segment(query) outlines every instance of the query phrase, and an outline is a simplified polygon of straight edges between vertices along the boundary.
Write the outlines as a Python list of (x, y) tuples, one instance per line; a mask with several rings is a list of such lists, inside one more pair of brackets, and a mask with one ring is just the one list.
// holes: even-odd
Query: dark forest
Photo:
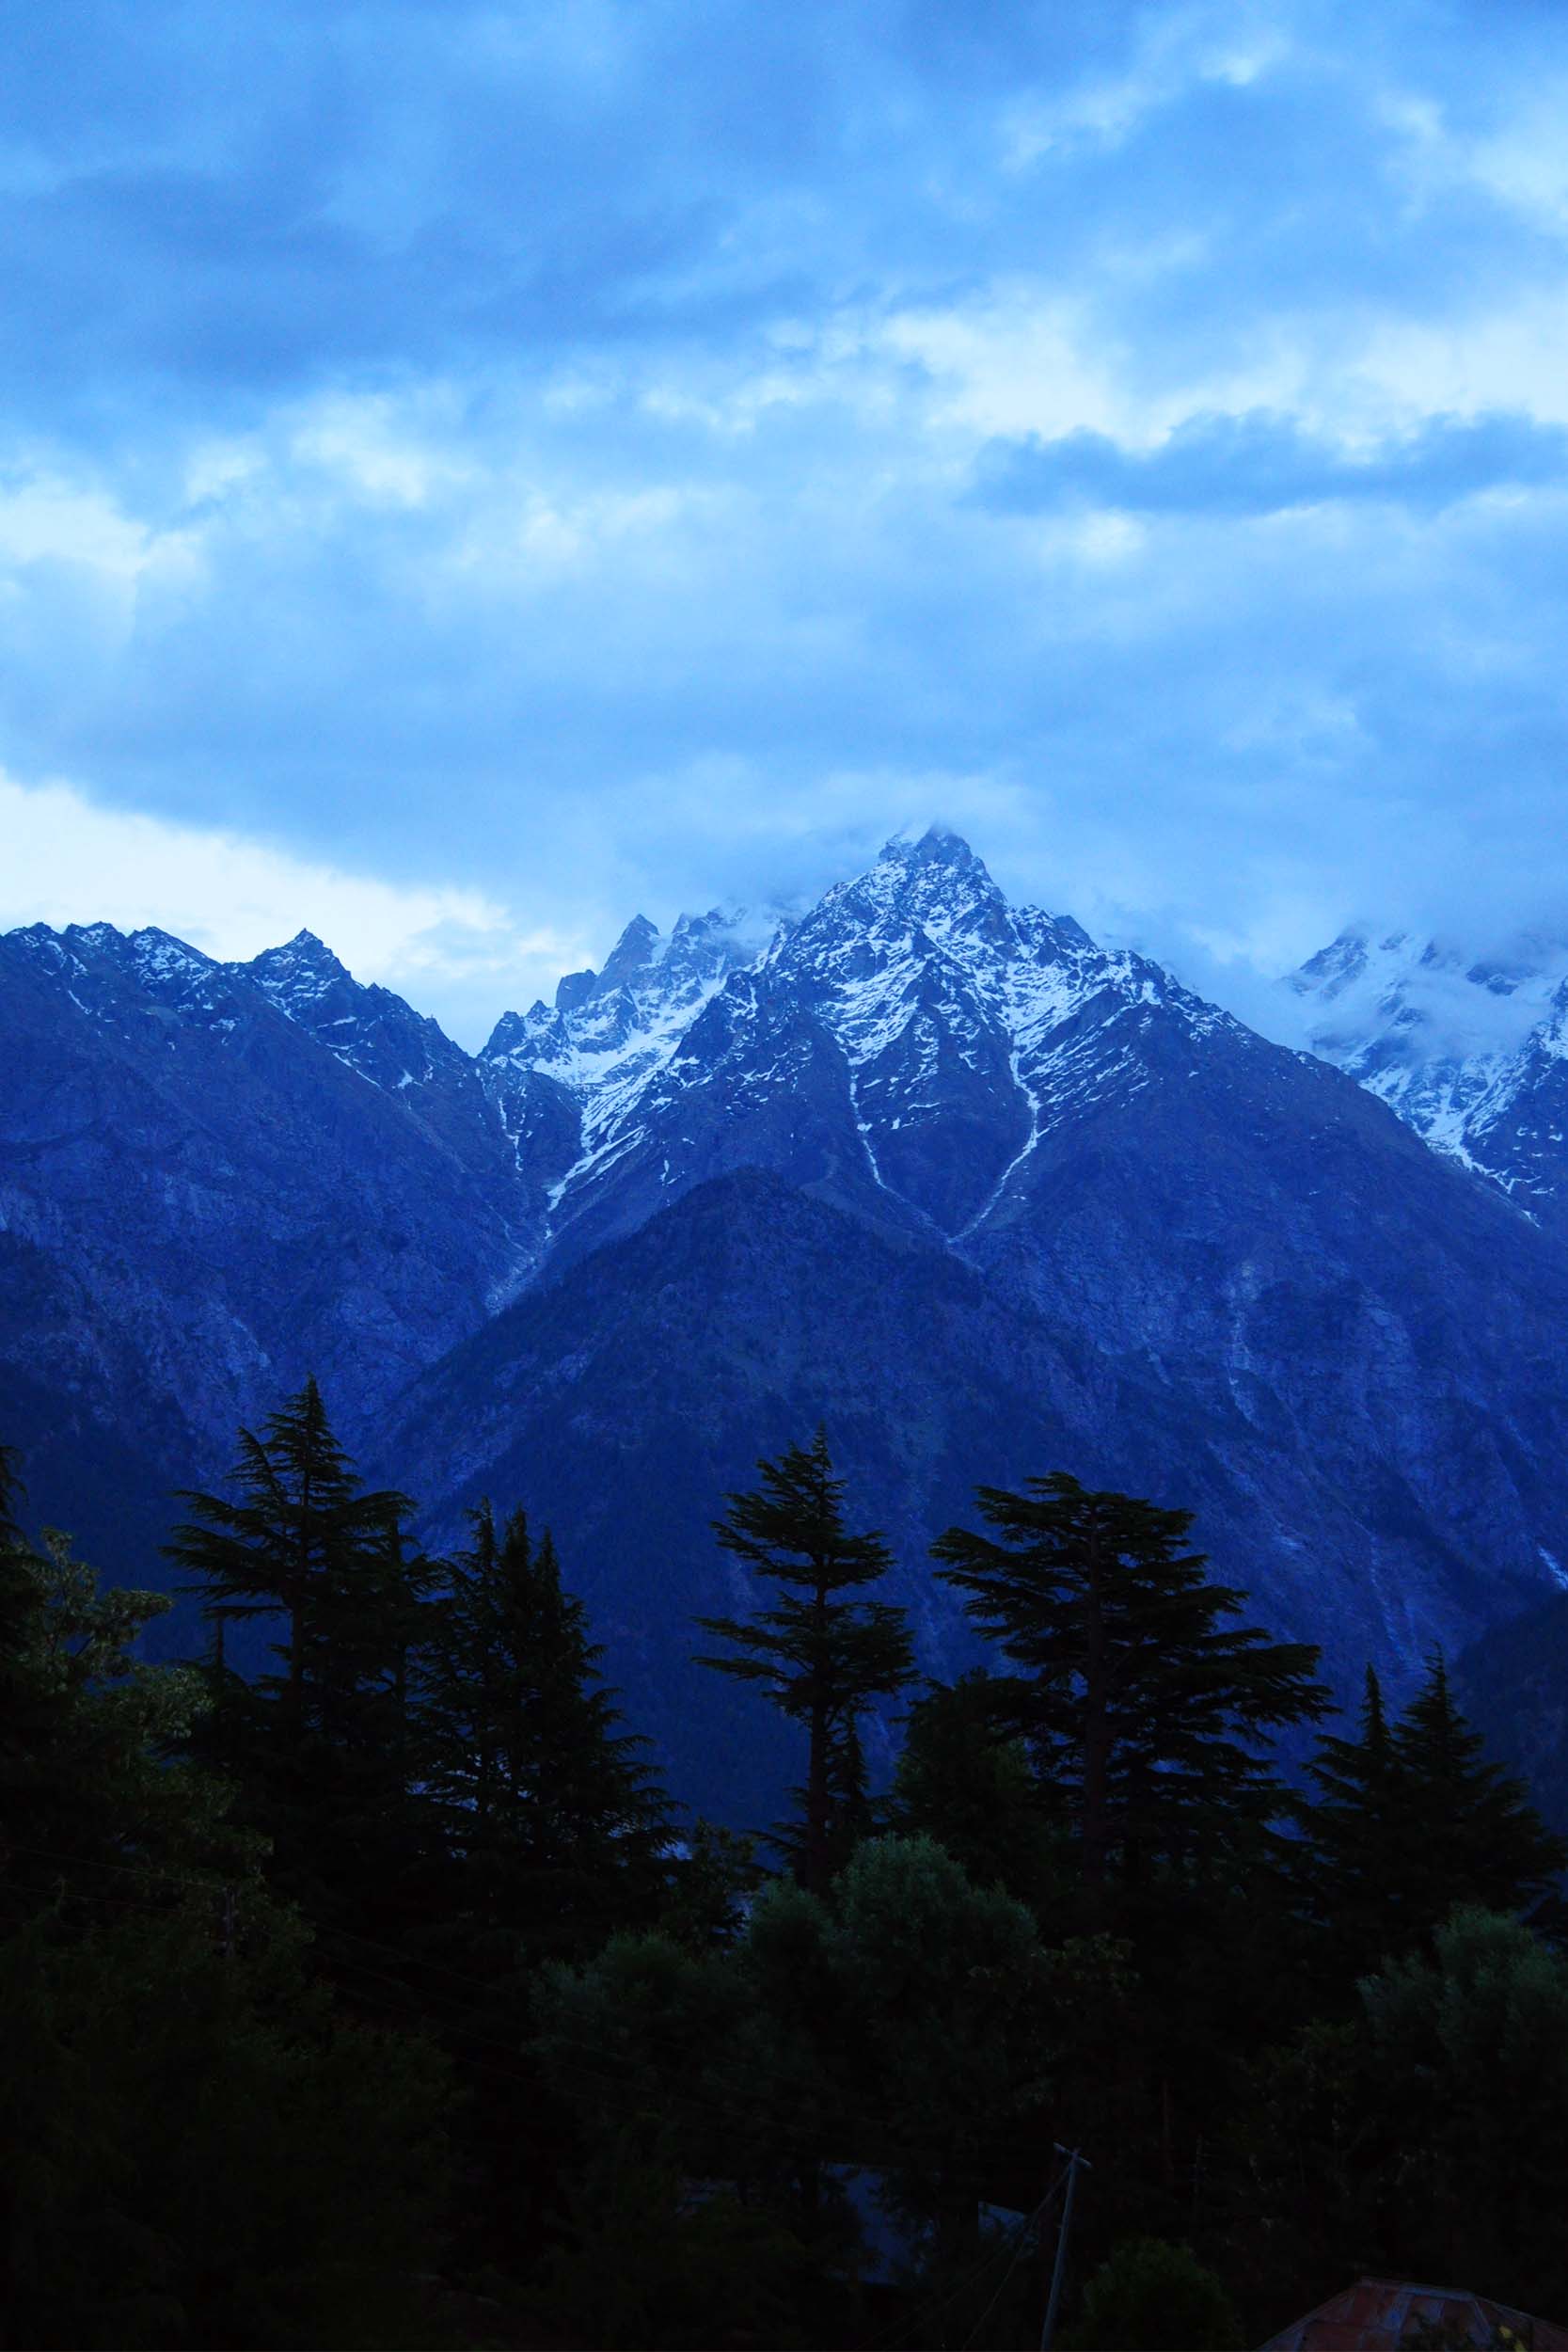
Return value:
[[(437, 1560), (411, 1547), (409, 1498), (360, 1484), (312, 1383), (241, 1443), (226, 1490), (184, 1495), (171, 1557), (202, 1607), (207, 1654), (181, 1667), (137, 1662), (137, 1636), (166, 1604), (27, 1534), (24, 1463), (7, 1454), (0, 1539), (0, 1979), (5, 2013), (4, 2342), (15, 2345), (1021, 2345), (1037, 2343), (1071, 2152), (1080, 2152), (1055, 2329), (1061, 2345), (1238, 2345), (1265, 2336), (1360, 2273), (1449, 2278), (1538, 2312), (1568, 2310), (1568, 1967), (1557, 1886), (1565, 1851), (1462, 1717), (1437, 1654), (1413, 1703), (1390, 1714), (1370, 1670), (1358, 1719), (1334, 1727), (1310, 1645), (1273, 1641), (1190, 1546), (1188, 1515), (1050, 1473), (1013, 1492), (979, 1486), (970, 1525), (935, 1534), (932, 1553), (989, 1645), (990, 1662), (945, 1688), (916, 1678), (903, 1613), (877, 1595), (888, 1554), (835, 1476), (826, 1433), (786, 1443), (749, 1491), (716, 1499), (715, 1538), (751, 1581), (752, 1613), (692, 1626), (693, 1650), (790, 1720), (801, 1773), (782, 1818), (746, 1837), (691, 1818), (646, 1765), (548, 1533), (509, 1503), (474, 1511), (466, 1548)], [(871, 1787), (860, 1731), (874, 1706), (895, 1708), (903, 1744), (890, 1787)], [(246, 1677), (227, 1662), (235, 1624), (254, 1617), (275, 1636), (272, 1669)], [(1291, 1729), (1315, 1738), (1305, 1771), (1285, 1776), (1271, 1744)]]

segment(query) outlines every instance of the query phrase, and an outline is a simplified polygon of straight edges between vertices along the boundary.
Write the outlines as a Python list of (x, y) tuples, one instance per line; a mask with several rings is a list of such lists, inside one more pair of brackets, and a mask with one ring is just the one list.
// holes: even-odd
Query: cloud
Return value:
[(1560, 487), (1568, 482), (1568, 430), (1504, 413), (1471, 419), (1434, 417), (1414, 433), (1368, 451), (1347, 449), (1306, 431), (1288, 416), (1255, 410), (1240, 416), (1200, 414), (1183, 421), (1152, 450), (1130, 450), (1105, 435), (1083, 430), (1055, 438), (994, 439), (979, 453), (974, 495), (977, 503), (996, 513), (1035, 514), (1078, 504), (1123, 509), (1143, 515), (1261, 516), (1336, 501), (1397, 504), (1429, 515), (1485, 490)]
[(131, 516), (106, 492), (51, 478), (46, 469), (0, 484), (0, 566), (19, 569), (45, 563), (81, 568), (108, 582), (132, 583), (150, 569), (182, 570), (192, 562), (191, 542), (182, 532), (160, 533)]
[[(942, 814), (969, 831), (1008, 887), (1234, 977), (1299, 961), (1363, 907), (1390, 922), (1497, 925), (1564, 897), (1567, 360), (1560, 163), (1568, 19), (1547, 8), (1296, 0), (1057, 0), (1053, 6), (578, 0), (544, 13), (476, 0), (231, 0), (214, 26), (173, 0), (87, 0), (33, 13), (0, 88), (0, 753), (15, 776), (74, 778), (85, 809), (281, 859), (264, 904), (278, 934), (308, 921), (352, 953), (368, 917), (321, 895), (325, 874), (390, 893), (367, 962), (469, 1033), (538, 983), (520, 940), (558, 937), (561, 963), (599, 961), (626, 914), (821, 887), (901, 824)], [(232, 882), (171, 905), (152, 856), (90, 861), (49, 902), (66, 913), (223, 927)]]
[(358, 977), (410, 991), (423, 1009), (433, 991), (446, 1004), (483, 990), (494, 1012), (506, 991), (537, 993), (581, 952), (581, 940), (549, 931), (521, 932), (499, 902), (469, 888), (403, 888), (305, 861), (255, 840), (102, 807), (66, 783), (26, 785), (0, 774), (0, 832), (7, 849), (0, 873), (0, 930), (43, 921), (53, 927), (103, 920), (125, 930), (155, 925), (223, 960), (249, 958), (306, 925), (326, 940)]

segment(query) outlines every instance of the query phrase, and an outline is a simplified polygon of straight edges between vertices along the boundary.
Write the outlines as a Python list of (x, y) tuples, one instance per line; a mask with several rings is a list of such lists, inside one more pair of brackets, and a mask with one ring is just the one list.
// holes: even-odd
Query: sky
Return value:
[(1568, 19), (1559, 0), (0, 0), (0, 922), (157, 922), (217, 954), (249, 954), (306, 925), (472, 1043), (565, 969), (600, 961), (630, 914), (808, 896), (866, 863), (891, 833), (936, 819), (964, 833), (1006, 890), (1149, 951), (1251, 1018), (1282, 1000), (1266, 983), (1353, 921), (1434, 930), (1483, 950), (1528, 928), (1568, 937)]

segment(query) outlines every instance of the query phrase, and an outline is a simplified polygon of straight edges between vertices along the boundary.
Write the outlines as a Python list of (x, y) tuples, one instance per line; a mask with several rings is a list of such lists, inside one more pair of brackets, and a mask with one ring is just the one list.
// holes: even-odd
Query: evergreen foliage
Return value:
[(1311, 1645), (1274, 1643), (1261, 1629), (1221, 1623), (1240, 1613), (1244, 1596), (1207, 1579), (1203, 1556), (1182, 1549), (1193, 1516), (1113, 1492), (1090, 1492), (1065, 1472), (1028, 1481), (1026, 1494), (982, 1486), (976, 1500), (990, 1534), (952, 1528), (931, 1548), (975, 1625), (999, 1643), (1016, 1670), (1006, 1685), (1014, 1727), (1027, 1739), (1041, 1778), (1073, 1823), (1085, 1883), (1098, 1889), (1115, 1874), (1132, 1881), (1152, 1865), (1221, 1851), (1246, 1823), (1256, 1825), (1279, 1809), (1279, 1792), (1256, 1751), (1274, 1731), (1312, 1720), (1326, 1709), (1329, 1697), (1313, 1677), (1320, 1652)]
[(731, 1947), (741, 1931), (749, 1899), (764, 1876), (755, 1859), (754, 1840), (698, 1818), (686, 1839), (667, 1855), (668, 1886), (657, 1924), (676, 1941), (699, 1952)]
[(1220, 2280), (1196, 2258), (1189, 2247), (1146, 2237), (1123, 2242), (1091, 2277), (1084, 2293), (1082, 2315), (1062, 2340), (1066, 2352), (1230, 2352), (1243, 2343), (1237, 2312)]
[(430, 2341), (411, 2306), (411, 2277), (438, 2249), (447, 2187), (444, 2119), (451, 2095), (444, 2068), (429, 2047), (343, 2025), (305, 1978), (299, 1936), (276, 1916), (226, 1959), (211, 1902), (198, 1899), (126, 1911), (76, 1935), (46, 1912), (0, 1945), (0, 2303), (8, 2343), (28, 2346), (217, 2346), (418, 2345)]
[(830, 1948), (840, 2015), (837, 2065), (855, 2137), (844, 2155), (881, 2171), (899, 2209), (931, 2233), (939, 2259), (974, 2255), (979, 2245), (978, 2187), (984, 2179), (1004, 2169), (1021, 2126), (1047, 2099), (1053, 2068), (1079, 2023), (1060, 1997), (1064, 1973), (1025, 1906), (997, 1887), (976, 1887), (955, 1859), (931, 1839), (883, 1837), (861, 1846), (838, 1883)]
[(1414, 1950), (1425, 1942), (1457, 1902), (1502, 1912), (1528, 1913), (1540, 1903), (1568, 1859), (1568, 1845), (1544, 1828), (1522, 1784), (1485, 1757), (1483, 1742), (1456, 1708), (1441, 1653), (1433, 1653), (1422, 1686), (1398, 1721), (1388, 1724), (1377, 1677), (1370, 1667), (1356, 1737), (1320, 1734), (1317, 1755), (1307, 1768), (1313, 1799), (1301, 1808), (1302, 1859), (1313, 1913), (1343, 1985), (1391, 1953)]
[(1568, 1684), (1568, 1592), (1559, 1587), (1540, 1601), (1481, 1633), (1453, 1661), (1452, 1679), (1459, 1702), (1472, 1721), (1484, 1725), (1495, 1758), (1527, 1782), (1546, 1826), (1560, 1834), (1568, 1833), (1568, 1716), (1561, 1696)]
[(522, 1954), (550, 1958), (593, 1946), (632, 1916), (651, 1915), (662, 1883), (662, 1855), (669, 1837), (666, 1802), (641, 1756), (646, 1742), (620, 1729), (614, 1693), (599, 1681), (601, 1647), (589, 1640), (583, 1604), (564, 1591), (548, 1531), (535, 1546), (521, 1510), (499, 1533), (487, 1502), (470, 1515), (471, 1544), (441, 1565), (444, 1592), (432, 1608), (418, 1679), (426, 1794), (439, 1809), (447, 1856), (458, 1874), (458, 1915), (470, 1945), (465, 1965), (515, 1967)]
[[(745, 1973), (718, 1952), (694, 1952), (661, 1931), (622, 1931), (593, 1959), (574, 1968), (559, 1962), (544, 1968), (532, 1991), (533, 2051), (558, 2094), (589, 2119), (594, 2140), (633, 2126), (644, 2151), (675, 2135), (683, 2167), (695, 2178), (749, 2178), (755, 2161), (770, 2181), (779, 2166), (778, 2118), (769, 2112), (781, 2068), (776, 2045), (765, 2066), (741, 2064), (740, 2050), (754, 2040), (752, 1998)], [(799, 2082), (792, 2080), (785, 2111), (796, 2115)]]
[(1398, 1761), (1378, 1676), (1368, 1666), (1355, 1736), (1320, 1731), (1315, 1753), (1306, 1767), (1310, 1794), (1296, 1807), (1302, 1840), (1294, 1860), (1317, 1941), (1319, 1974), (1338, 1983), (1341, 2005), (1353, 1998), (1354, 1978), (1404, 1941), (1408, 1864), (1403, 1851), (1404, 1833), (1396, 1798)]
[(1459, 1907), (1436, 1932), (1433, 1956), (1408, 1953), (1361, 1986), (1365, 2021), (1358, 2047), (1362, 2099), (1399, 2126), (1388, 2135), (1374, 2191), (1395, 2227), (1398, 2244), (1433, 2273), (1442, 2263), (1479, 2291), (1546, 2313), (1568, 2311), (1568, 2258), (1560, 2223), (1568, 2200), (1568, 1963), (1516, 1921), (1473, 1906)]
[(824, 1899), (783, 1879), (759, 1896), (733, 1956), (691, 1954), (660, 1934), (619, 1937), (585, 1970), (549, 1970), (536, 2006), (546, 2071), (564, 2085), (589, 2049), (604, 2059), (603, 2117), (657, 2122), (691, 2175), (733, 2182), (818, 2247), (843, 2240), (847, 2219), (823, 2167), (868, 2169), (883, 2182), (883, 2196), (942, 2263), (975, 2255), (985, 2184), (1012, 2185), (1021, 2140), (1035, 2144), (1041, 2101), (1059, 2098), (1082, 2048), (1098, 2063), (1108, 2009), (1124, 2004), (1128, 1992), (1121, 1953), (1104, 1943), (1050, 1949), (1026, 1907), (995, 1888), (978, 1888), (933, 1840), (881, 1837), (861, 1845)]
[(1227, 2245), (1233, 2279), (1258, 2306), (1307, 2308), (1315, 2283), (1340, 2272), (1442, 2280), (1552, 2319), (1568, 2312), (1568, 2260), (1560, 2221), (1568, 2191), (1568, 1963), (1516, 1918), (1460, 1906), (1421, 1949), (1391, 1960), (1362, 1982), (1354, 2013), (1336, 2025), (1315, 2020), (1253, 2068), (1251, 2109), (1232, 2122), (1237, 2158)]
[(743, 2201), (730, 2185), (693, 2184), (659, 2135), (624, 2127), (566, 2176), (560, 2233), (546, 2259), (536, 2308), (545, 2320), (608, 2352), (676, 2351), (704, 2343), (808, 2346), (816, 2340), (804, 2322), (812, 2297), (812, 2262), (806, 2248), (776, 2212)]
[[(701, 1822), (679, 1842), (546, 1536), (482, 1506), (454, 1559), (408, 1558), (400, 1495), (365, 1495), (309, 1387), (245, 1445), (232, 1497), (196, 1497), (177, 1542), (220, 1630), (254, 1610), (279, 1619), (277, 1670), (246, 1680), (221, 1650), (198, 1670), (143, 1666), (135, 1646), (164, 1603), (101, 1586), (60, 1537), (22, 1538), (15, 1460), (0, 1457), (0, 2340), (62, 2345), (636, 2343), (1022, 2343), (1037, 2336), (1042, 2283), (1023, 2229), (986, 2235), (985, 2205), (1035, 2212), (1064, 2141), (1094, 2159), (1076, 2208), (1063, 2344), (1254, 2342), (1360, 2270), (1450, 2276), (1507, 2302), (1568, 2315), (1558, 2218), (1568, 2196), (1568, 1961), (1510, 1912), (1536, 1916), (1563, 1852), (1461, 1716), (1440, 1658), (1395, 1721), (1370, 1678), (1354, 1732), (1323, 1737), (1287, 1840), (1266, 1739), (1322, 1711), (1309, 1646), (1270, 1642), (1186, 1548), (1187, 1516), (1057, 1478), (980, 1494), (985, 1534), (950, 1531), (936, 1550), (1009, 1669), (927, 1687), (911, 1708), (898, 1776), (874, 1827), (858, 1729), (910, 1677), (902, 1616), (865, 1594), (888, 1561), (880, 1537), (850, 1535), (824, 1440), (788, 1451), (719, 1524), (729, 1549), (777, 1582), (777, 1608), (708, 1625), (730, 1647), (709, 1663), (759, 1683), (808, 1735), (808, 1774), (769, 1880), (742, 1841)], [(866, 2216), (902, 2242), (893, 2284), (867, 2285)]]
[(293, 1737), (303, 1738), (314, 1721), (328, 1713), (359, 1645), (395, 1649), (377, 1606), (398, 1592), (394, 1563), (396, 1534), (409, 1508), (406, 1498), (391, 1492), (365, 1493), (330, 1428), (315, 1379), (267, 1419), (261, 1437), (243, 1428), (231, 1477), (234, 1498), (189, 1490), (181, 1497), (197, 1516), (177, 1529), (167, 1556), (192, 1573), (209, 1620), (219, 1632), (230, 1623), (282, 1613), (288, 1636), (276, 1651), (285, 1661), (285, 1677), (264, 1679), (285, 1704)]
[(158, 1595), (118, 1589), (101, 1591), (94, 1569), (72, 1557), (67, 1538), (52, 1533), (38, 1554), (12, 1547), (0, 1554), (0, 1917), (15, 1925), (47, 1903), (114, 1907), (135, 1902), (148, 1870), (238, 1880), (253, 1871), (253, 1854), (226, 1823), (230, 1791), (203, 1773), (163, 1764), (167, 1747), (189, 1736), (205, 1704), (199, 1678), (180, 1667), (148, 1666), (134, 1656), (139, 1635), (170, 1604)]
[[(400, 1884), (419, 1869), (423, 1821), (411, 1797), (422, 1766), (409, 1695), (409, 1657), (419, 1633), (427, 1564), (405, 1560), (402, 1529), (410, 1505), (394, 1491), (365, 1492), (330, 1427), (313, 1379), (266, 1422), (261, 1437), (242, 1430), (231, 1497), (191, 1491), (182, 1497), (194, 1516), (175, 1531), (168, 1556), (191, 1574), (216, 1639), (207, 1677), (213, 1705), (191, 1753), (239, 1782), (239, 1817), (264, 1831), (274, 1846), (273, 1882), (331, 1939), (349, 1933), (395, 1938), (400, 1925)], [(246, 1684), (226, 1665), (222, 1632), (232, 1622), (279, 1614), (286, 1635), (274, 1650), (284, 1669)]]
[(809, 1889), (820, 1893), (873, 1822), (858, 1722), (876, 1698), (895, 1696), (913, 1678), (912, 1649), (903, 1611), (887, 1602), (849, 1597), (883, 1577), (893, 1559), (880, 1534), (848, 1533), (843, 1512), (844, 1481), (834, 1477), (824, 1429), (819, 1428), (809, 1449), (791, 1444), (777, 1463), (762, 1460), (760, 1487), (728, 1496), (730, 1509), (714, 1526), (720, 1546), (779, 1587), (779, 1600), (746, 1622), (714, 1616), (697, 1619), (703, 1630), (730, 1644), (729, 1655), (703, 1654), (702, 1664), (762, 1686), (772, 1702), (807, 1730), (807, 1778), (795, 1793), (800, 1816), (770, 1839)]
[(998, 1885), (1038, 1910), (1048, 1909), (1072, 1874), (1073, 1858), (1067, 1836), (1053, 1819), (1033, 1769), (1026, 1740), (1008, 1727), (1010, 1690), (983, 1669), (974, 1669), (951, 1686), (930, 1683), (910, 1710), (887, 1813), (889, 1824), (900, 1836), (927, 1836), (958, 1861), (975, 1885)]
[(15, 1448), (0, 1445), (0, 1554), (26, 1549), (25, 1538), (15, 1515), (24, 1492), (18, 1458)]
[(41, 1552), (0, 1549), (8, 1608), (0, 1621), (0, 2321), (6, 2342), (34, 2346), (406, 2343), (407, 2265), (439, 2236), (445, 2187), (443, 2136), (451, 2089), (434, 2053), (345, 2028), (307, 1977), (307, 1934), (262, 1888), (258, 1844), (229, 1826), (230, 1787), (195, 1764), (166, 1762), (169, 1748), (187, 1740), (206, 1701), (199, 1676), (136, 1661), (135, 1642), (168, 1603), (154, 1595), (103, 1589), (61, 1536), (47, 1536)]
[(1453, 1701), (1443, 1656), (1433, 1651), (1423, 1684), (1400, 1718), (1394, 1736), (1398, 1804), (1407, 1825), (1410, 1916), (1428, 1927), (1456, 1902), (1496, 1911), (1528, 1910), (1542, 1897), (1568, 1861), (1568, 1843), (1544, 1830), (1522, 1783), (1485, 1756), (1483, 1739), (1466, 1723)]
[(41, 1565), (28, 1550), (10, 1511), (18, 1490), (12, 1454), (0, 1448), (0, 1873), (8, 1883), (19, 1859), (17, 1850), (40, 1824), (32, 1818), (40, 1797), (39, 1760), (52, 1747), (61, 1716), (60, 1696), (44, 1664), (48, 1645), (46, 1595)]

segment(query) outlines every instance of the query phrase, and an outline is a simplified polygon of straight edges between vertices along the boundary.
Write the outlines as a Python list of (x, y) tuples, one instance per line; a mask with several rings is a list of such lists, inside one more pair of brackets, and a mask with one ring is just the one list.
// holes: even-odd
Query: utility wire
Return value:
[(1019, 2229), (1012, 2258), (990, 2301), (965, 2341), (963, 2352), (969, 2352), (999, 2303), (1022, 2254), (1030, 2229), (1038, 2227), (1067, 2176), (1064, 2171), (1035, 2211)]
[[(901, 2314), (891, 2326), (863, 2348), (863, 2352), (882, 2352), (897, 2336), (908, 2335), (927, 2321), (936, 2321), (976, 2283), (1016, 2239), (1015, 2262), (1029, 2231), (1043, 2213), (1055, 2192), (1053, 2188), (1034, 2214), (1027, 2215), (1000, 2244), (990, 2246), (977, 2264), (964, 2273), (956, 2283), (907, 2314)], [(982, 2317), (982, 2326), (997, 2297)]]

